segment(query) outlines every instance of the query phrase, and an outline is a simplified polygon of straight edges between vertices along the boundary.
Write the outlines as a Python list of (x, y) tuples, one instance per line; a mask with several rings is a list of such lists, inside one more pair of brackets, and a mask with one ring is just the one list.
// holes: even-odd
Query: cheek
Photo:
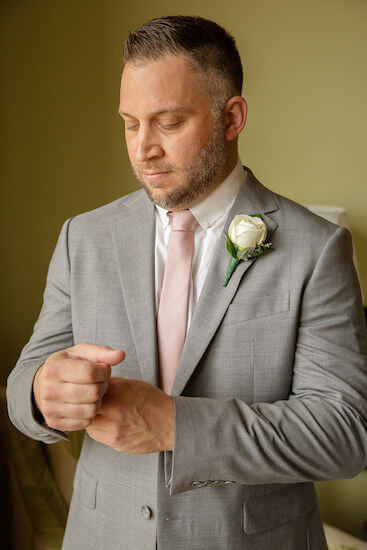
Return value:
[(128, 155), (131, 162), (133, 163), (134, 157), (135, 159), (134, 149), (132, 141), (125, 136), (125, 143)]
[(165, 148), (166, 155), (170, 157), (178, 167), (187, 169), (191, 163), (198, 155), (207, 142), (209, 138), (199, 135), (193, 136), (184, 136), (177, 139), (174, 144), (168, 144)]

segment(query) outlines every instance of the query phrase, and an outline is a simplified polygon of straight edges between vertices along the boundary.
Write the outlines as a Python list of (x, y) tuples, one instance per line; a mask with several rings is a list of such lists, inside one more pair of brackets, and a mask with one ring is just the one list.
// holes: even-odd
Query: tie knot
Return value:
[(187, 210), (171, 212), (168, 214), (171, 218), (171, 227), (172, 231), (194, 231), (198, 223), (195, 217), (189, 209), (185, 209)]

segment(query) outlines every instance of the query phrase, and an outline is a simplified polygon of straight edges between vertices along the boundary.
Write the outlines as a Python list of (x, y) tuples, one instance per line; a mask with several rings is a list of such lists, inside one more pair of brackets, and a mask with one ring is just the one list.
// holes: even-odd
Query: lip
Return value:
[(168, 173), (169, 175), (170, 171), (164, 171), (162, 172), (144, 172), (144, 177), (149, 180), (156, 180), (165, 177)]

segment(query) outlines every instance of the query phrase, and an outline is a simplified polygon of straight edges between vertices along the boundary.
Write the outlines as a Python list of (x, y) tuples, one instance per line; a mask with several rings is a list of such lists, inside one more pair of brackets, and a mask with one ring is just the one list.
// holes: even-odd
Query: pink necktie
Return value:
[(168, 212), (171, 219), (171, 234), (169, 240), (162, 288), (157, 317), (157, 328), (160, 372), (162, 389), (168, 394), (171, 392), (186, 335), (192, 262), (194, 247), (194, 233), (197, 222), (190, 210)]

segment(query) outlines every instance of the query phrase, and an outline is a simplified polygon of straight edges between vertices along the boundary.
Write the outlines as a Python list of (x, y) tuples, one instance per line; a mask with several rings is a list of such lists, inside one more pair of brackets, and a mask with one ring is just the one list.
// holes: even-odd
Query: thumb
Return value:
[(85, 343), (81, 343), (72, 347), (67, 350), (70, 355), (74, 358), (87, 360), (92, 362), (103, 363), (110, 365), (115, 365), (119, 363), (124, 360), (125, 356), (125, 352), (122, 350), (115, 350), (107, 346), (102, 346), (93, 344)]

